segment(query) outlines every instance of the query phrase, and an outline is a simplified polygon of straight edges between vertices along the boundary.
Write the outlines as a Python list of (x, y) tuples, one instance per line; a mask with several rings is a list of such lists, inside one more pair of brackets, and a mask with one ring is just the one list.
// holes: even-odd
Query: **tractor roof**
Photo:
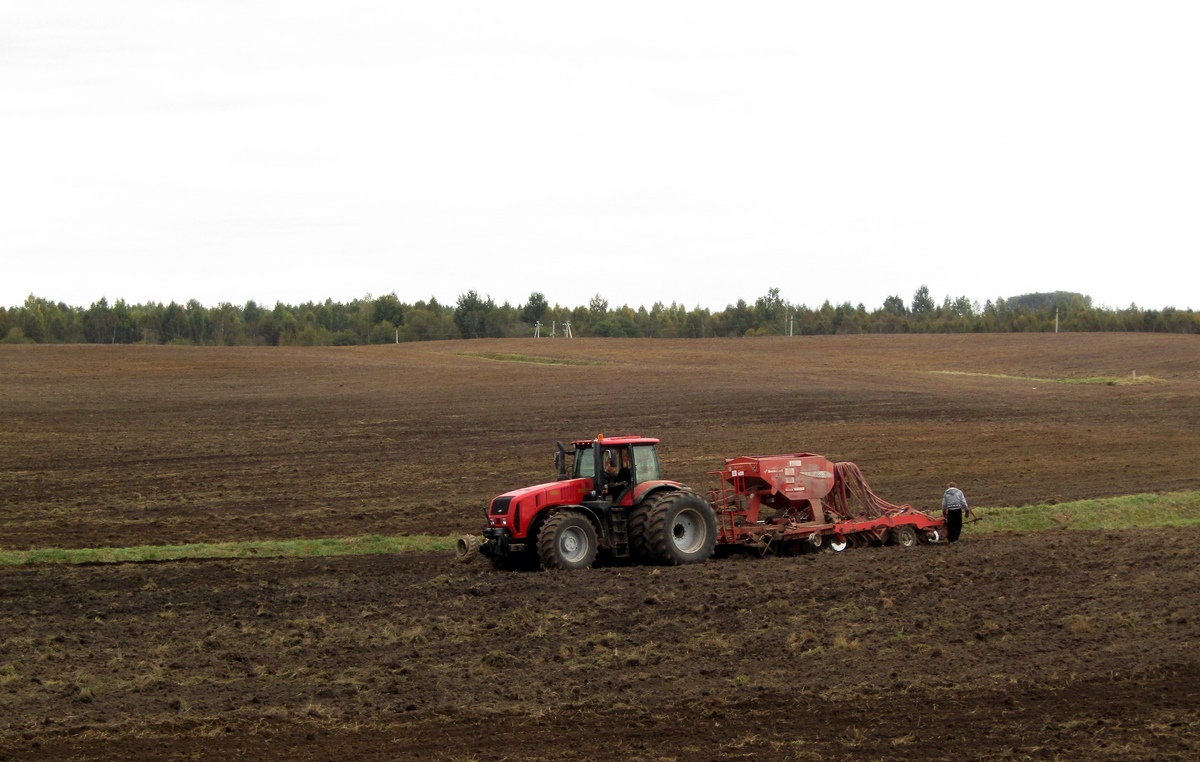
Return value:
[(572, 443), (577, 448), (588, 448), (597, 442), (605, 446), (612, 446), (657, 444), (660, 440), (656, 438), (650, 438), (633, 435), (634, 436), (625, 436), (605, 437), (601, 435), (595, 440), (577, 440)]

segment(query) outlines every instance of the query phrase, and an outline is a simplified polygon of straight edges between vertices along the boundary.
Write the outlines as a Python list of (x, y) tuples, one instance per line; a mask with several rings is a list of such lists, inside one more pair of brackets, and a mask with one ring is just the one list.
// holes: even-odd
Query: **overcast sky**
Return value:
[(1200, 307), (1200, 3), (1190, 2), (621, 2), (329, 2), (0, 0), (0, 305), (19, 305), (29, 293), (83, 307), (96, 300), (292, 303), (385, 294), (452, 302), (468, 288), (517, 305), (539, 290), (552, 302), (577, 307), (599, 292), (612, 306), (676, 302), (715, 309), (777, 289), (793, 303), (850, 302), (872, 308), (926, 284), (936, 300), (963, 295), (977, 301), (1061, 289), (1089, 294), (1099, 306)]

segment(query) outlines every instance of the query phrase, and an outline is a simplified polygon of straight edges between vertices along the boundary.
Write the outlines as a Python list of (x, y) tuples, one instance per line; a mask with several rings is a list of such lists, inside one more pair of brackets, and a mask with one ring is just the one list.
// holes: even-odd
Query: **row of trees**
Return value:
[(1029, 294), (980, 304), (963, 297), (936, 302), (922, 285), (909, 301), (890, 295), (879, 308), (869, 310), (863, 305), (825, 303), (814, 308), (785, 301), (775, 287), (751, 304), (741, 300), (716, 313), (700, 307), (656, 303), (651, 308), (612, 307), (598, 294), (587, 305), (572, 308), (549, 304), (544, 295), (534, 291), (523, 305), (500, 304), (472, 290), (460, 295), (455, 305), (443, 305), (434, 298), (410, 304), (401, 302), (394, 293), (341, 303), (330, 300), (268, 308), (251, 301), (240, 307), (225, 302), (208, 308), (198, 302), (129, 304), (103, 298), (84, 309), (30, 295), (22, 306), (0, 309), (0, 336), (8, 343), (170, 343), (212, 345), (346, 345), (469, 338), (531, 336), (540, 322), (542, 335), (561, 334), (568, 323), (574, 336), (681, 338), (876, 333), (988, 332), (1043, 332), (1058, 329), (1065, 331), (1127, 331), (1200, 333), (1200, 314), (1186, 309), (1143, 310), (1134, 305), (1122, 310), (1094, 306), (1089, 296), (1066, 292)]

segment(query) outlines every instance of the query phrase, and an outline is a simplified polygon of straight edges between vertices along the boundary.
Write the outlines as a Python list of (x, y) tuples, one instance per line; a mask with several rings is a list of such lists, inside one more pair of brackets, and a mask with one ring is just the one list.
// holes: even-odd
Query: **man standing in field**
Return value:
[(955, 482), (950, 482), (942, 500), (942, 512), (947, 528), (949, 542), (953, 543), (958, 541), (962, 527), (964, 512), (973, 515), (963, 492), (957, 486)]

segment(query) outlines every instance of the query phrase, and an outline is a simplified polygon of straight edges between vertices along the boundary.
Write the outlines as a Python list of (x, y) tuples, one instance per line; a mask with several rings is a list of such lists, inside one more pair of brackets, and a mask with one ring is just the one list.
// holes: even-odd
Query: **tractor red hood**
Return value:
[(589, 477), (551, 482), (521, 488), (504, 493), (493, 500), (493, 505), (502, 500), (507, 499), (510, 512), (520, 505), (524, 511), (536, 511), (547, 505), (578, 504), (593, 490), (593, 482)]
[[(489, 515), (517, 515), (528, 518), (546, 507), (562, 505), (577, 505), (585, 501), (592, 492), (594, 487), (592, 479), (585, 477), (541, 484), (512, 490), (494, 498), (490, 504)], [(625, 494), (621, 504), (627, 506), (641, 499), (647, 492), (664, 487), (679, 488), (684, 486), (676, 482), (665, 480), (656, 480), (637, 484), (633, 491)]]

